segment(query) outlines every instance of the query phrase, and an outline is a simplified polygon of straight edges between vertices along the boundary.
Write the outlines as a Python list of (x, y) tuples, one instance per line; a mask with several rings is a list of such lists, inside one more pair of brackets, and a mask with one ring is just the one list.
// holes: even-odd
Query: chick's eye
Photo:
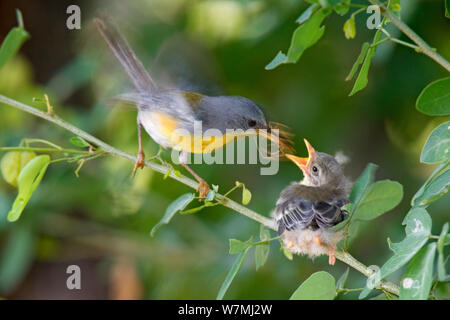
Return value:
[(253, 127), (256, 126), (256, 121), (254, 120), (248, 120), (248, 125), (249, 127)]
[(318, 168), (315, 166), (313, 166), (312, 169), (313, 172), (317, 173), (318, 172)]

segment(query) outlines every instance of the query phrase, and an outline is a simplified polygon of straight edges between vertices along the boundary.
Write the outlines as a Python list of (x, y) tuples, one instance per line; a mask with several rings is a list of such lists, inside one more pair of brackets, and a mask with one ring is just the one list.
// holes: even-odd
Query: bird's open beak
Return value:
[(310, 171), (309, 169), (310, 165), (314, 159), (315, 157), (316, 152), (309, 142), (305, 139), (304, 140), (304, 141), (308, 151), (308, 157), (306, 158), (298, 157), (290, 154), (286, 154), (286, 157), (290, 160), (294, 162), (302, 171), (305, 175), (310, 175)]

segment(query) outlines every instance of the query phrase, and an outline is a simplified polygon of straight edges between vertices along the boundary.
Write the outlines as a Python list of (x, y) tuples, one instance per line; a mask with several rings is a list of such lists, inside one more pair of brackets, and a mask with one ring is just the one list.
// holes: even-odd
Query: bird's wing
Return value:
[(276, 205), (275, 214), (278, 226), (278, 234), (280, 235), (284, 233), (284, 231), (290, 231), (298, 229), (304, 229), (308, 227), (315, 229), (319, 228), (326, 229), (343, 220), (343, 213), (340, 208), (348, 201), (346, 199), (342, 199), (331, 201), (313, 201), (300, 197), (296, 197), (285, 201), (281, 201)]

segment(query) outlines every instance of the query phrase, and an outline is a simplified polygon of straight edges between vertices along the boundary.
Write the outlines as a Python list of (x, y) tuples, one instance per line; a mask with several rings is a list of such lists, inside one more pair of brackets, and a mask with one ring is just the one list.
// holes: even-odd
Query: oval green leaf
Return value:
[(450, 115), (450, 77), (437, 80), (431, 83), (423, 89), (416, 102), (416, 106), (417, 110), (425, 114), (433, 116), (441, 116)]
[(361, 200), (354, 213), (354, 219), (365, 220), (372, 220), (396, 207), (402, 199), (403, 195), (403, 188), (401, 184), (397, 182), (389, 180), (382, 180), (384, 181), (379, 181), (371, 185)]
[(450, 121), (447, 121), (436, 128), (432, 131), (425, 144), (422, 150), (420, 161), (423, 163), (435, 163), (443, 161), (450, 159)]
[(428, 298), (432, 283), (433, 270), (433, 266), (436, 249), (436, 243), (434, 242), (425, 247), (420, 250), (408, 266), (403, 275), (400, 288), (400, 300), (427, 300)]
[(324, 271), (320, 271), (313, 274), (306, 280), (300, 285), (290, 298), (290, 300), (333, 300), (336, 295), (336, 290), (335, 281), (334, 277), (330, 274)]
[(50, 156), (46, 155), (41, 155), (34, 158), (28, 162), (20, 172), (17, 180), (18, 184), (18, 194), (13, 204), (12, 208), (7, 217), (8, 221), (13, 222), (17, 220), (20, 216), (29, 200), (42, 179), (45, 172), (50, 162)]
[(8, 60), (14, 56), (24, 42), (29, 38), (29, 34), (21, 27), (16, 27), (11, 29), (5, 39), (4, 39), (0, 48), (0, 70)]

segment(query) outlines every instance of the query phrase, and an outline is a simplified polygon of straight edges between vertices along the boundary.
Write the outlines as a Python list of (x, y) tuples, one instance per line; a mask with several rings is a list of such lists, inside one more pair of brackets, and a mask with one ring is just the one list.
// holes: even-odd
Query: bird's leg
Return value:
[(335, 254), (334, 256), (336, 248), (333, 246), (329, 246), (329, 253), (328, 251), (329, 259), (329, 265), (334, 265), (336, 261)]
[(133, 172), (133, 176), (135, 175), (138, 168), (144, 168), (145, 160), (145, 155), (143, 151), (142, 142), (142, 125), (138, 118), (137, 122), (138, 136), (139, 149), (136, 161), (134, 167)]
[[(180, 159), (180, 162), (185, 169), (199, 182), (197, 189), (200, 198), (206, 198), (207, 195), (210, 189), (210, 188), (207, 182), (202, 178), (191, 168), (187, 165), (187, 155), (185, 152), (181, 152), (179, 159)], [(202, 201), (202, 199), (199, 200)]]

